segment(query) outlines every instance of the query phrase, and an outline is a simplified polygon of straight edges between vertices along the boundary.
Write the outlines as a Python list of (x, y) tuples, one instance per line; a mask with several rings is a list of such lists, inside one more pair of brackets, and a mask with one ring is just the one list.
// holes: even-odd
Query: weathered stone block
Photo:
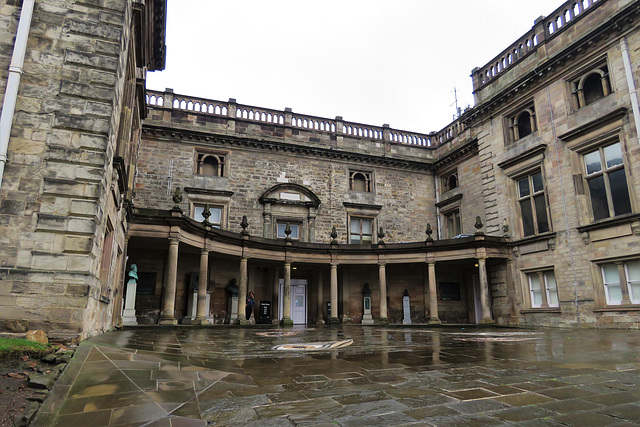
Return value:
[(1, 201), (0, 206), (0, 214), (19, 215), (23, 213), (25, 208), (25, 201), (7, 200), (6, 199)]
[(100, 55), (84, 52), (69, 50), (69, 49), (65, 51), (65, 62), (106, 70), (117, 71), (118, 63), (117, 59)]
[(64, 246), (64, 252), (81, 253), (87, 253), (91, 252), (93, 241), (92, 237), (76, 236), (66, 236)]
[(60, 128), (81, 130), (107, 134), (110, 127), (108, 120), (79, 116), (71, 115), (60, 113), (55, 113), (54, 126)]
[(31, 263), (33, 268), (45, 270), (66, 270), (67, 266), (67, 260), (64, 254), (53, 254), (35, 253), (32, 255), (32, 259)]
[(64, 30), (70, 33), (75, 33), (84, 34), (104, 39), (118, 40), (122, 37), (122, 32), (121, 28), (108, 25), (101, 25), (97, 23), (84, 21), (80, 21), (73, 19), (68, 19), (65, 23)]

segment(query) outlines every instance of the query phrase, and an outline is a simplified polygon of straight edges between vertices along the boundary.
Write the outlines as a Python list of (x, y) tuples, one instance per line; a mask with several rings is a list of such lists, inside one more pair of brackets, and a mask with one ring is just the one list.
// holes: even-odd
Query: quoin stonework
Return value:
[[(485, 65), (472, 71), (475, 105), (441, 131), (425, 134), (303, 114), (178, 94), (171, 91), (144, 91), (144, 73), (164, 66), (164, 2), (97, 1), (35, 1), (0, 193), (0, 318), (3, 329), (18, 331), (36, 328), (83, 338), (111, 328), (121, 319), (124, 324), (313, 323), (450, 323), (630, 328), (640, 327), (640, 114), (636, 89), (640, 83), (640, 3), (628, 0), (570, 0), (545, 17), (538, 18), (531, 29)], [(7, 40), (12, 40), (26, 2), (0, 2)], [(1, 57), (6, 69), (17, 44), (6, 43)], [(132, 264), (137, 267), (137, 278), (125, 286)], [(255, 296), (255, 305), (244, 304), (250, 290)]]

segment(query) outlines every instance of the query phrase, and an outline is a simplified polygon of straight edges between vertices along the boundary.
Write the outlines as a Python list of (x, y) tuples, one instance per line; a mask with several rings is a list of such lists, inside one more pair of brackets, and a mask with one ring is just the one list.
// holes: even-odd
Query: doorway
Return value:
[[(307, 324), (307, 285), (308, 281), (305, 279), (291, 279), (291, 292), (290, 307), (291, 319), (294, 324)], [(279, 301), (279, 319), (282, 320), (283, 314), (283, 304), (284, 280), (280, 278), (279, 282), (280, 286)]]

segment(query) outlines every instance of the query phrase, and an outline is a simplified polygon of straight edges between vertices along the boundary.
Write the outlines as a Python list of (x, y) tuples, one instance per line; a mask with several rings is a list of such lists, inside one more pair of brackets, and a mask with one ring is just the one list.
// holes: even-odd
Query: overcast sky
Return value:
[(538, 15), (548, 15), (563, 3), (558, 0), (458, 0), (446, 1), (424, 0), (271, 0), (168, 0), (167, 33), (167, 59), (165, 71), (148, 73), (147, 87), (151, 89), (173, 88), (176, 93), (225, 101), (235, 97), (238, 103), (282, 110), (288, 106), (295, 112), (331, 118), (342, 115), (344, 120), (380, 126), (385, 123), (396, 129), (427, 133), (440, 130), (452, 121), (455, 110), (454, 86), (457, 90), (458, 105), (462, 108), (473, 104), (471, 70), (486, 63), (530, 29)]

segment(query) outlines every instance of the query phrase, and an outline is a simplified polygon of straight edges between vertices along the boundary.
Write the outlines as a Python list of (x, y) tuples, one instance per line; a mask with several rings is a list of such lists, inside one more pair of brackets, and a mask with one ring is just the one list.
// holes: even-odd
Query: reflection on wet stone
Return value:
[(305, 425), (378, 426), (421, 424), (437, 426), (518, 425), (638, 424), (640, 417), (640, 335), (632, 331), (558, 330), (531, 331), (499, 329), (403, 327), (368, 328), (345, 326), (288, 330), (269, 328), (137, 328), (105, 334), (82, 343), (70, 365), (43, 406), (33, 426), (104, 425), (193, 426), (213, 425), (274, 426)]

